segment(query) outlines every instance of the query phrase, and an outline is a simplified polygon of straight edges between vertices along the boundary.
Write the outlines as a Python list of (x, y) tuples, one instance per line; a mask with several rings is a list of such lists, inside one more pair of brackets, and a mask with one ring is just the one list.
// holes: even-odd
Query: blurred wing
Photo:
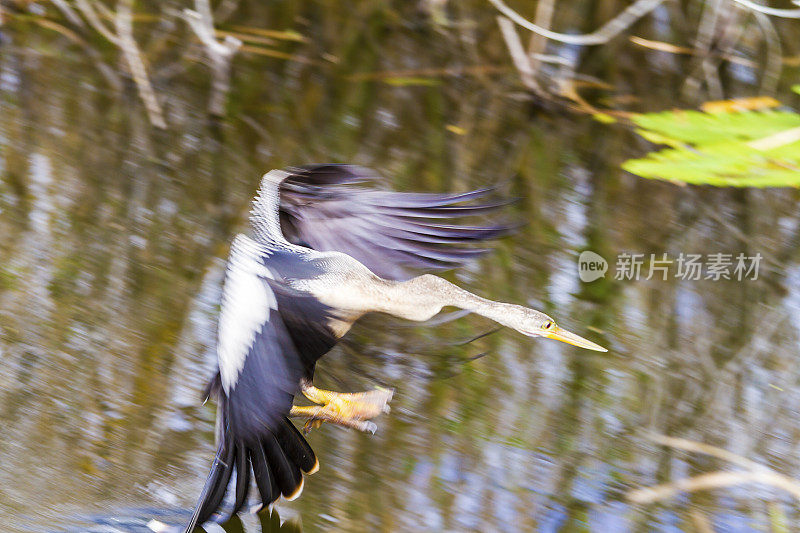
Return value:
[(289, 412), (301, 379), (308, 374), (315, 361), (333, 346), (336, 340), (328, 328), (329, 310), (314, 297), (294, 290), (277, 280), (269, 268), (269, 255), (258, 248), (257, 243), (239, 236), (232, 245), (223, 294), (219, 328), (218, 357), (221, 385), (229, 401), (229, 423), (237, 438), (247, 439), (264, 432), (264, 428), (275, 428)]
[(495, 189), (489, 188), (459, 194), (403, 193), (364, 187), (358, 185), (382, 180), (367, 169), (348, 165), (323, 165), (289, 170), (289, 174), (281, 184), (279, 207), (281, 231), (288, 241), (322, 251), (339, 251), (352, 256), (378, 275), (390, 279), (406, 279), (406, 268), (427, 269), (448, 269), (456, 267), (490, 250), (474, 246), (506, 234), (512, 228), (507, 225), (463, 226), (452, 223), (461, 219), (492, 213), (508, 202), (491, 202), (486, 199)]

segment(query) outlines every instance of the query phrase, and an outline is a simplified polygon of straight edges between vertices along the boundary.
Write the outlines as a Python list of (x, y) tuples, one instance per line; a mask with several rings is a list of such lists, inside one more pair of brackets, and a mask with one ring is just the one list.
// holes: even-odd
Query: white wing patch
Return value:
[(280, 225), (279, 211), (280, 203), (279, 186), (291, 173), (281, 170), (273, 170), (263, 175), (258, 192), (253, 202), (250, 219), (251, 223), (256, 235), (261, 239), (281, 242), (285, 241)]
[(249, 350), (258, 334), (269, 319), (271, 309), (276, 310), (277, 304), (274, 294), (263, 278), (273, 278), (271, 272), (261, 263), (260, 258), (264, 251), (256, 242), (241, 234), (234, 239), (232, 244), (222, 296), (218, 333), (217, 351), (221, 382), (226, 393), (230, 393), (235, 386)]

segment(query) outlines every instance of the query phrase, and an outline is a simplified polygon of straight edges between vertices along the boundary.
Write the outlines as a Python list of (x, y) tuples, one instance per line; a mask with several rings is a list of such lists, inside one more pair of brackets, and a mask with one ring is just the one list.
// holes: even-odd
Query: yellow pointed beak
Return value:
[(551, 330), (547, 332), (544, 336), (550, 338), (576, 346), (594, 351), (607, 352), (608, 350), (595, 343), (557, 326), (553, 326)]

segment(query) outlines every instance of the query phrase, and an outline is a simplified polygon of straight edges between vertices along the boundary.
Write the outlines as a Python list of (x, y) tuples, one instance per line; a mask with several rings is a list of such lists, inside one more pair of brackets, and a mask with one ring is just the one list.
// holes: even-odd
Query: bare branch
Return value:
[(520, 75), (521, 80), (526, 87), (538, 93), (542, 90), (538, 85), (534, 78), (534, 73), (529, 56), (526, 53), (513, 22), (506, 17), (499, 15), (497, 21), (513, 62)]
[(161, 109), (147, 74), (144, 62), (133, 35), (132, 13), (130, 1), (121, 0), (117, 7), (115, 22), (117, 32), (116, 41), (118, 45), (122, 50), (130, 69), (134, 81), (138, 89), (140, 97), (144, 104), (151, 124), (164, 130), (167, 126)]
[(87, 0), (76, 0), (76, 5), (88, 22), (90, 26), (94, 29), (109, 41), (119, 46), (120, 45), (118, 37), (108, 28), (104, 24), (95, 10), (92, 4)]
[(567, 67), (573, 67), (574, 63), (572, 60), (555, 55), (545, 54), (540, 54), (531, 54), (531, 58), (543, 63), (554, 64)]
[(778, 488), (790, 493), (795, 499), (800, 500), (800, 482), (772, 470), (765, 466), (741, 456), (720, 448), (691, 440), (671, 437), (663, 435), (651, 435), (647, 437), (659, 444), (670, 447), (713, 456), (745, 468), (747, 470), (732, 472), (713, 472), (631, 491), (627, 495), (628, 499), (636, 503), (648, 504), (669, 498), (681, 492), (691, 492), (710, 489), (730, 487), (746, 483), (760, 483)]
[(504, 4), (502, 0), (489, 0), (501, 13), (520, 26), (546, 38), (567, 44), (584, 45), (597, 45), (605, 43), (626, 29), (640, 18), (660, 5), (665, 0), (638, 0), (623, 11), (616, 17), (594, 32), (582, 35), (573, 35), (554, 32), (532, 23)]
[[(535, 76), (539, 68), (541, 60), (538, 58), (546, 51), (547, 39), (541, 35), (533, 34), (530, 39), (528, 47), (528, 55), (530, 59), (530, 66)], [(535, 25), (548, 29), (551, 25), (553, 16), (555, 9), (555, 0), (538, 0), (535, 15)]]
[(658, 434), (648, 434), (647, 438), (658, 444), (673, 448), (712, 456), (751, 470), (764, 470), (766, 467), (751, 460), (729, 451), (718, 447), (687, 439)]
[(195, 0), (195, 10), (184, 9), (184, 15), (188, 23), (203, 45), (211, 62), (212, 74), (212, 92), (208, 107), (209, 113), (215, 116), (224, 116), (227, 95), (230, 89), (230, 69), (231, 61), (236, 52), (242, 47), (242, 41), (228, 34), (222, 42), (216, 41), (211, 8), (208, 0)]
[(779, 9), (761, 5), (751, 1), (752, 0), (733, 0), (736, 2), (758, 13), (762, 13), (762, 14), (784, 18), (794, 18), (792, 19), (800, 18), (800, 9)]
[(65, 17), (70, 23), (80, 28), (85, 28), (85, 23), (65, 0), (52, 0), (52, 2), (56, 7)]
[[(228, 34), (222, 43), (218, 42), (214, 37), (214, 31), (213, 22), (210, 18), (206, 18), (201, 12), (185, 9), (184, 14), (187, 21), (192, 29), (208, 51), (210, 56), (221, 56), (230, 59), (243, 43), (239, 39)], [(195, 5), (201, 5), (205, 2), (198, 0)], [(210, 16), (210, 11), (207, 15)]]
[(800, 484), (788, 477), (769, 471), (765, 472), (759, 471), (739, 471), (737, 472), (715, 472), (682, 479), (671, 483), (666, 483), (629, 492), (627, 496), (632, 502), (644, 504), (651, 503), (672, 497), (681, 492), (690, 492), (735, 486), (747, 483), (759, 483), (782, 489), (793, 495), (796, 499), (800, 500)]
[[(628, 39), (634, 44), (646, 48), (672, 54), (691, 55), (696, 55), (697, 51), (693, 48), (678, 46), (670, 43), (645, 39), (637, 36), (632, 36)], [(752, 68), (755, 68), (759, 65), (756, 62), (740, 56), (729, 53), (719, 55), (721, 58), (728, 62)]]

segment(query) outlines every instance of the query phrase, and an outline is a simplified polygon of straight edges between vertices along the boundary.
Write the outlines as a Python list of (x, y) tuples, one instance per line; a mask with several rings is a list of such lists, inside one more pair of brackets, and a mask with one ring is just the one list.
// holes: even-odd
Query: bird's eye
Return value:
[(547, 321), (543, 326), (542, 325), (543, 329), (548, 330), (552, 328), (554, 324), (553, 323), (552, 321)]

